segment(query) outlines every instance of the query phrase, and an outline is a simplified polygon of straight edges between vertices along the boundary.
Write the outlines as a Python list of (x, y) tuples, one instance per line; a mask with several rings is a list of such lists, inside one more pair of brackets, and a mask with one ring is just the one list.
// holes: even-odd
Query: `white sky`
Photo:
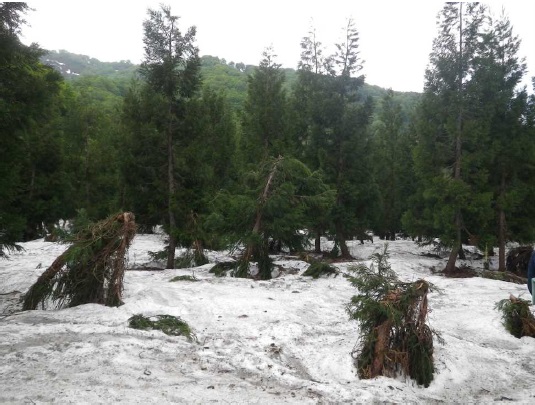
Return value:
[[(349, 17), (354, 19), (360, 35), (361, 58), (365, 60), (363, 72), (368, 83), (400, 91), (423, 91), (424, 74), (436, 29), (436, 16), (444, 3), (436, 1), (419, 2), (323, 0), (274, 0), (262, 2), (247, 0), (226, 0), (167, 1), (157, 0), (133, 1), (86, 1), (82, 2), (45, 0), (27, 2), (34, 9), (26, 18), (30, 26), (23, 29), (23, 42), (38, 42), (43, 48), (53, 50), (63, 49), (70, 52), (88, 55), (103, 61), (129, 60), (138, 64), (143, 58), (143, 22), (147, 16), (147, 8), (158, 8), (160, 3), (169, 4), (173, 14), (180, 16), (182, 32), (192, 25), (197, 26), (197, 42), (201, 55), (213, 55), (231, 61), (257, 65), (265, 48), (272, 44), (280, 62), (284, 67), (295, 68), (300, 57), (300, 41), (307, 34), (313, 20), (320, 40), (326, 47), (338, 42), (341, 29)], [(514, 31), (522, 40), (520, 55), (526, 57), (529, 71), (525, 83), (535, 74), (535, 31), (532, 20), (535, 13), (535, 2), (522, 1), (488, 2), (496, 13), (504, 7), (513, 25)]]

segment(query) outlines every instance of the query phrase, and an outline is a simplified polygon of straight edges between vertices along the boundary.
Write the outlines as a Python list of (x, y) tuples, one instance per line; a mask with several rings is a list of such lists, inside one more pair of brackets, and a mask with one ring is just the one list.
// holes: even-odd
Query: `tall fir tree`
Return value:
[(69, 82), (68, 97), (66, 104), (63, 126), (65, 149), (65, 164), (69, 178), (71, 196), (66, 207), (69, 211), (68, 218), (72, 218), (77, 210), (83, 209), (91, 220), (100, 220), (119, 210), (122, 186), (119, 180), (120, 160), (122, 146), (120, 119), (117, 113), (123, 102), (124, 98), (107, 90), (115, 84), (112, 79), (94, 76), (80, 77), (75, 81)]
[(255, 164), (266, 161), (269, 157), (287, 156), (290, 151), (289, 138), (288, 134), (286, 93), (284, 87), (285, 76), (280, 64), (276, 62), (276, 55), (272, 47), (268, 47), (263, 53), (259, 66), (248, 78), (247, 96), (244, 108), (243, 123), (243, 133), (241, 139), (241, 149), (245, 163)]
[(402, 230), (401, 218), (404, 211), (408, 208), (407, 199), (412, 193), (414, 181), (412, 177), (413, 170), (411, 153), (414, 146), (413, 141), (410, 137), (403, 119), (401, 104), (395, 100), (393, 91), (389, 89), (376, 108), (377, 113), (372, 126), (375, 176), (377, 181), (379, 192), (379, 199), (378, 203), (380, 213), (375, 224), (374, 229), (381, 238), (394, 240), (396, 232)]
[(0, 4), (0, 182), (0, 256), (14, 247), (16, 241), (42, 236), (42, 223), (56, 221), (61, 215), (61, 207), (55, 194), (61, 194), (54, 177), (61, 172), (61, 144), (54, 121), (58, 118), (62, 83), (61, 77), (51, 68), (40, 63), (39, 59), (45, 52), (36, 44), (26, 46), (20, 42), (19, 35), (28, 6), (24, 3), (4, 2)]
[[(532, 181), (526, 181), (533, 173), (533, 158), (526, 149), (531, 143), (527, 128), (527, 119), (528, 97), (525, 89), (518, 88), (526, 72), (525, 61), (518, 56), (520, 40), (514, 33), (509, 20), (503, 11), (497, 20), (490, 20), (490, 29), (482, 42), (481, 69), (477, 70), (478, 81), (484, 84), (479, 95), (480, 103), (488, 114), (490, 142), (489, 181), (494, 200), (495, 220), (492, 234), (497, 236), (493, 241), (498, 241), (499, 255), (499, 270), (506, 271), (505, 245), (508, 240), (524, 242), (532, 241), (534, 236), (531, 225), (524, 220), (518, 221), (517, 218), (529, 217), (524, 207), (531, 206), (527, 197)], [(517, 226), (508, 227), (509, 220)], [(521, 224), (528, 228), (523, 232)]]
[(468, 223), (478, 227), (492, 219), (491, 194), (484, 187), (488, 174), (482, 154), (481, 145), (488, 142), (488, 123), (475, 101), (477, 90), (482, 83), (477, 81), (477, 72), (481, 67), (479, 60), (481, 53), (480, 44), (485, 31), (486, 8), (478, 3), (446, 3), (439, 15), (439, 34), (434, 40), (429, 66), (426, 72), (426, 83), (416, 126), (418, 142), (415, 152), (415, 167), (420, 182), (419, 191), (425, 206), (420, 213), (411, 217), (421, 223), (427, 223), (426, 237), (438, 237), (452, 249), (445, 270), (453, 272), (458, 255), (462, 255), (463, 231), (474, 233), (467, 228)]
[(236, 118), (230, 106), (222, 94), (216, 93), (209, 88), (204, 88), (201, 96), (191, 101), (188, 105), (184, 121), (185, 133), (190, 135), (186, 138), (182, 139), (180, 152), (177, 156), (177, 170), (183, 180), (181, 189), (177, 193), (177, 214), (181, 221), (181, 226), (177, 233), (179, 243), (183, 246), (192, 247), (197, 265), (206, 260), (203, 253), (205, 246), (214, 249), (222, 247), (221, 235), (216, 233), (212, 234), (206, 226), (206, 221), (211, 212), (213, 198), (222, 190), (230, 188), (236, 180), (236, 135), (237, 127)]
[(184, 118), (185, 107), (190, 98), (194, 96), (200, 86), (200, 60), (195, 42), (196, 28), (191, 26), (183, 36), (178, 26), (178, 17), (171, 14), (170, 7), (162, 5), (160, 10), (148, 10), (149, 17), (144, 23), (144, 40), (145, 58), (140, 69), (140, 73), (146, 80), (151, 89), (162, 97), (165, 105), (165, 118), (162, 126), (157, 129), (166, 138), (167, 172), (167, 221), (169, 237), (167, 268), (173, 268), (177, 241), (176, 196), (178, 184), (175, 169), (176, 164), (175, 157), (176, 137)]
[(133, 81), (124, 99), (121, 116), (123, 139), (123, 152), (121, 156), (121, 206), (125, 209), (135, 213), (138, 225), (143, 232), (150, 232), (154, 226), (168, 223), (167, 198), (168, 194), (167, 167), (167, 139), (162, 133), (162, 128), (165, 128), (167, 117), (166, 101), (162, 95), (156, 92), (145, 83), (138, 81)]
[(312, 51), (318, 42), (315, 38), (306, 38), (302, 41), (303, 53), (293, 99), (297, 125), (293, 129), (304, 150), (303, 155), (306, 163), (314, 170), (321, 170), (325, 175), (326, 181), (337, 196), (328, 211), (316, 216), (317, 222), (312, 225), (316, 236), (316, 251), (319, 246), (319, 238), (327, 229), (335, 235), (336, 246), (344, 257), (350, 256), (346, 240), (364, 231), (370, 224), (374, 209), (373, 201), (377, 196), (377, 191), (373, 176), (371, 161), (371, 146), (368, 129), (372, 108), (371, 100), (362, 101), (358, 93), (364, 82), (364, 76), (353, 77), (363, 68), (359, 55), (359, 36), (353, 21), (349, 19), (343, 33), (343, 41), (337, 44), (335, 54), (323, 60), (321, 73), (317, 74), (311, 60)]

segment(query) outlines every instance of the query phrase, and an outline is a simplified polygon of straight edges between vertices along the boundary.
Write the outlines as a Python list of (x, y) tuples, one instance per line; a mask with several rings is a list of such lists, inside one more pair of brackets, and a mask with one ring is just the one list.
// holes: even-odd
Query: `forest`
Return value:
[(437, 31), (427, 67), (423, 94), (393, 92), (366, 83), (359, 51), (358, 27), (348, 19), (344, 41), (333, 45), (337, 52), (328, 56), (313, 27), (302, 38), (298, 70), (284, 69), (277, 63), (276, 49), (266, 48), (257, 67), (201, 54), (195, 43), (196, 27), (181, 27), (169, 6), (149, 11), (143, 24), (145, 58), (139, 67), (125, 60), (112, 64), (62, 51), (49, 52), (34, 44), (26, 46), (19, 40), (27, 4), (0, 2), (0, 257), (18, 249), (17, 243), (43, 237), (60, 237), (65, 219), (78, 224), (100, 220), (118, 212), (132, 211), (142, 232), (149, 233), (160, 224), (168, 235), (167, 268), (174, 268), (176, 247), (191, 248), (197, 265), (203, 263), (205, 249), (219, 250), (241, 245), (240, 272), (246, 275), (250, 261), (259, 263), (259, 278), (271, 278), (270, 252), (320, 250), (320, 237), (327, 236), (335, 241), (331, 256), (349, 258), (347, 240), (368, 238), (370, 233), (387, 240), (401, 234), (423, 243), (438, 240), (451, 251), (446, 268), (453, 271), (466, 243), (499, 256), (499, 269), (504, 271), (506, 242), (534, 243), (535, 239), (535, 147), (535, 90), (520, 87), (527, 68), (518, 51), (521, 39), (516, 36), (506, 14), (494, 20), (485, 5), (477, 3), (445, 3), (438, 18)]

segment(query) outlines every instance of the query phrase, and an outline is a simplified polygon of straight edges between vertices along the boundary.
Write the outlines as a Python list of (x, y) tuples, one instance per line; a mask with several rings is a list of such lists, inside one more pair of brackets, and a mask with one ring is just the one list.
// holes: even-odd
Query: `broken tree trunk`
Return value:
[(43, 273), (24, 296), (23, 310), (35, 310), (40, 303), (44, 309), (50, 306), (57, 308), (75, 306), (88, 303), (96, 303), (108, 306), (117, 306), (122, 304), (121, 298), (125, 268), (126, 253), (136, 233), (135, 217), (133, 213), (125, 212), (111, 217), (92, 225), (78, 233), (74, 238), (70, 247), (52, 263), (50, 267)]
[(358, 372), (360, 378), (373, 378), (381, 375), (391, 377), (402, 375), (411, 376), (417, 383), (428, 387), (433, 378), (433, 332), (427, 324), (428, 306), (427, 296), (430, 286), (424, 279), (411, 283), (399, 282), (386, 260), (386, 248), (384, 253), (372, 255), (372, 261), (378, 266), (378, 271), (374, 271), (374, 266), (368, 268), (364, 265), (359, 265), (355, 270), (358, 276), (350, 278), (352, 285), (359, 289), (359, 294), (353, 297), (348, 308), (351, 318), (360, 321), (360, 342), (353, 352)]
[(505, 299), (497, 303), (496, 308), (502, 311), (502, 317), (503, 323), (507, 330), (514, 336), (518, 338), (525, 337), (523, 336), (535, 337), (535, 319), (529, 308), (530, 302), (516, 297), (512, 295), (510, 295), (509, 299)]
[(255, 260), (259, 260), (259, 274), (260, 278), (267, 279), (271, 279), (271, 264), (269, 263), (268, 248), (261, 234), (262, 226), (263, 209), (270, 195), (273, 182), (279, 166), (283, 159), (280, 155), (272, 166), (265, 185), (261, 195), (260, 195), (256, 211), (255, 222), (251, 234), (251, 238), (248, 242), (244, 252), (239, 261), (239, 266), (236, 275), (239, 277), (248, 277), (249, 262)]

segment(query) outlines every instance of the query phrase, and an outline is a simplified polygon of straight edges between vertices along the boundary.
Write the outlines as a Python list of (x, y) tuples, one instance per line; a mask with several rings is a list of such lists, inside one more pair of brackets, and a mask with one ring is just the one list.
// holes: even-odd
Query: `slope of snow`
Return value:
[[(411, 282), (423, 277), (443, 291), (429, 294), (430, 324), (445, 340), (444, 346), (435, 342), (435, 379), (427, 389), (409, 380), (380, 377), (372, 380), (359, 380), (350, 353), (358, 339), (358, 323), (349, 321), (345, 307), (356, 291), (344, 277), (313, 279), (290, 273), (269, 281), (214, 277), (209, 273), (210, 265), (184, 270), (128, 271), (125, 276), (124, 305), (117, 309), (91, 304), (63, 310), (12, 312), (18, 299), (66, 247), (39, 240), (22, 244), (26, 250), (0, 262), (0, 342), (0, 403), (128, 403), (245, 403), (249, 404), (384, 403), (483, 403), (498, 402), (535, 403), (535, 340), (531, 338), (516, 339), (505, 330), (494, 304), (512, 294), (529, 300), (526, 286), (480, 278), (450, 279), (431, 274), (430, 267), (442, 268), (445, 262), (420, 255), (421, 251), (410, 241), (389, 242), (390, 262), (400, 279)], [(198, 342), (189, 342), (183, 337), (168, 336), (158, 331), (140, 331), (128, 327), (128, 320), (134, 314), (179, 316), (193, 328)], [(159, 235), (138, 235), (129, 253), (130, 265), (149, 262), (148, 251), (162, 250), (163, 242)], [(354, 257), (367, 262), (370, 254), (383, 248), (382, 243), (360, 245), (356, 242), (350, 246)], [(280, 260), (278, 264), (303, 272), (308, 267), (305, 262)], [(175, 275), (192, 275), (200, 282), (169, 282)], [(222, 254), (212, 252), (211, 260), (223, 259)], [(337, 265), (343, 272), (352, 264)]]

